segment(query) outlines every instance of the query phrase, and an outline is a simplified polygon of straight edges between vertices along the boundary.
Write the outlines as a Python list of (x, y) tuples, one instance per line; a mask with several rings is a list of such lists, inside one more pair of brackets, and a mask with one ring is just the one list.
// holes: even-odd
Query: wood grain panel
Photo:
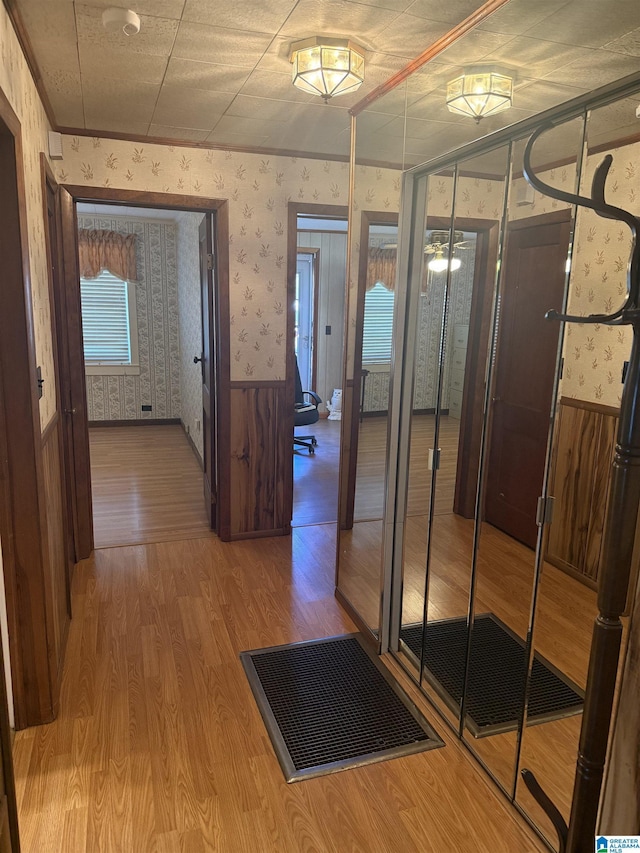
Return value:
[(287, 483), (291, 489), (292, 473), (293, 406), (287, 404), (287, 389), (279, 382), (275, 387), (263, 382), (254, 388), (236, 387), (232, 382), (230, 420), (231, 427), (230, 450), (230, 500), (231, 508), (230, 531), (231, 538), (243, 538), (254, 535), (282, 535), (290, 532), (291, 504), (286, 501)]
[(600, 424), (600, 415), (579, 408), (563, 405), (560, 412), (556, 448), (552, 493), (556, 500), (553, 522), (550, 526), (547, 559), (556, 565), (573, 567), (580, 571), (585, 562), (593, 496), (595, 459), (598, 447)]
[(611, 751), (605, 780), (602, 803), (601, 823), (598, 829), (598, 833), (636, 835), (640, 833), (640, 706), (638, 699), (640, 693), (640, 587), (635, 576), (632, 590), (633, 614), (629, 629), (629, 636), (619, 702), (614, 723)]
[(63, 509), (63, 491), (64, 485), (61, 480), (60, 435), (60, 422), (57, 415), (42, 436), (43, 475), (47, 515), (48, 549), (49, 555), (48, 568), (50, 575), (50, 587), (53, 599), (52, 604), (54, 647), (52, 677), (57, 685), (53, 695), (57, 697), (70, 618), (70, 592), (66, 566), (65, 517)]
[(597, 415), (599, 422), (598, 440), (593, 460), (593, 488), (588, 532), (584, 562), (584, 574), (596, 582), (598, 577), (605, 520), (607, 510), (610, 488), (610, 484), (618, 423), (618, 417), (604, 413)]

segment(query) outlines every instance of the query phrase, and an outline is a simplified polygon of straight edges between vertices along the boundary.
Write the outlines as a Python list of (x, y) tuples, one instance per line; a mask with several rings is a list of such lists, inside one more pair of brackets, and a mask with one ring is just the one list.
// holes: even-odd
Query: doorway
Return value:
[(319, 421), (311, 426), (297, 428), (301, 434), (314, 434), (318, 443), (313, 455), (303, 448), (293, 451), (293, 502), (292, 527), (336, 522), (340, 441), (340, 422), (337, 415), (331, 416), (327, 405), (341, 385), (347, 248), (347, 228), (346, 209), (311, 205), (296, 205), (295, 232), (296, 236), (294, 317), (293, 322), (293, 347), (299, 368), (303, 390), (315, 391), (320, 397)]
[(311, 389), (315, 387), (315, 348), (317, 307), (316, 303), (319, 251), (298, 249), (296, 273), (295, 317), (294, 347), (302, 385), (304, 389)]
[[(188, 513), (175, 512), (176, 490), (169, 486), (166, 503), (169, 523), (151, 521), (145, 511), (137, 513), (148, 525), (146, 533), (129, 529), (129, 542), (209, 535), (211, 528), (224, 538), (229, 528), (228, 486), (220, 487), (218, 460), (222, 450), (218, 434), (222, 429), (217, 413), (220, 397), (228, 394), (228, 372), (220, 379), (221, 359), (228, 350), (228, 330), (218, 328), (221, 305), (228, 306), (228, 263), (226, 203), (167, 195), (160, 207), (157, 196), (139, 192), (61, 187), (66, 296), (78, 313), (67, 312), (64, 335), (69, 342), (71, 377), (61, 377), (61, 385), (69, 384), (75, 434), (73, 453), (88, 499), (78, 503), (79, 527), (85, 530), (80, 556), (87, 556), (93, 547), (89, 427), (99, 426), (103, 446), (114, 439), (103, 434), (113, 426), (135, 430), (138, 426), (177, 433), (169, 441), (181, 440), (187, 461), (176, 469), (176, 481), (184, 485), (184, 470), (191, 462), (195, 467), (187, 501), (201, 518), (195, 526)], [(140, 358), (138, 364), (125, 365), (115, 376), (98, 364), (84, 364), (78, 261), (78, 224), (98, 231), (113, 228), (136, 234), (136, 259), (145, 277), (145, 284), (133, 285)], [(125, 472), (129, 497), (134, 500), (145, 476), (156, 484), (162, 458), (178, 459), (175, 453), (160, 449), (161, 460), (144, 465), (149, 449), (142, 436), (127, 435), (128, 442), (143, 441), (143, 452), (131, 454), (142, 473), (136, 481), (131, 465)], [(173, 236), (155, 234), (162, 222), (173, 221)], [(178, 255), (182, 255), (184, 292), (178, 295)], [(168, 282), (167, 269), (173, 261), (174, 284)], [(178, 253), (178, 235), (184, 229), (185, 238)], [(181, 407), (181, 389), (189, 386)], [(201, 243), (200, 226), (204, 223), (205, 240)], [(125, 223), (135, 214), (135, 225)], [(185, 310), (178, 311), (181, 299)], [(189, 369), (188, 383), (183, 380)], [(219, 410), (228, 413), (228, 405)]]

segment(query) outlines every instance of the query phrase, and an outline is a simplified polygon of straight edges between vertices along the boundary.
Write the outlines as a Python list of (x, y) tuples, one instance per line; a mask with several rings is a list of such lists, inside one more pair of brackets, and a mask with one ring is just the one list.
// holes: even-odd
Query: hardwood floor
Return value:
[(444, 748), (290, 785), (285, 783), (237, 655), (241, 650), (343, 633), (355, 629), (333, 595), (334, 525), (295, 528), (291, 537), (224, 543), (212, 538), (103, 549), (77, 567), (73, 592), (73, 610), (58, 718), (54, 723), (16, 733), (14, 752), (23, 851), (108, 853), (199, 853), (203, 851), (275, 853), (434, 853), (446, 848), (462, 853), (529, 853), (543, 848), (482, 773), (426, 705), (426, 714), (447, 743)]
[[(97, 548), (206, 537), (211, 536), (203, 502), (202, 471), (181, 427), (177, 425), (91, 428), (90, 439), (95, 544)], [(315, 432), (318, 442), (317, 452), (312, 455), (305, 450), (294, 453), (294, 479), (293, 526), (336, 522), (337, 516), (340, 422), (323, 419), (311, 428), (299, 428), (300, 433)]]
[(318, 444), (315, 454), (310, 454), (303, 448), (298, 448), (294, 455), (294, 481), (292, 526), (296, 527), (309, 524), (336, 523), (337, 519), (338, 493), (338, 478), (340, 447), (340, 421), (331, 421), (326, 418), (309, 427), (296, 428), (296, 434), (315, 434)]
[(204, 505), (202, 471), (180, 425), (151, 425), (147, 426), (93, 428), (89, 430), (93, 503), (94, 535), (96, 548), (213, 536), (209, 528)]

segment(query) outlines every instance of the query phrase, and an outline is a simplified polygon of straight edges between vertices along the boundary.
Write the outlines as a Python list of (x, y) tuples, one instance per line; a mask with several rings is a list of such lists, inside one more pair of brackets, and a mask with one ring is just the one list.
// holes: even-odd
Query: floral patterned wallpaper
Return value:
[[(91, 215), (78, 215), (79, 228), (108, 230), (136, 235), (136, 258), (140, 282), (135, 284), (137, 327), (140, 371), (138, 375), (103, 374), (86, 376), (88, 417), (90, 421), (174, 418), (180, 416), (180, 370), (178, 324), (178, 293), (176, 239), (176, 224), (172, 221), (137, 219), (131, 216)], [(152, 405), (152, 411), (142, 411), (142, 405)]]
[[(574, 242), (575, 248), (570, 275), (568, 311), (574, 314), (607, 313), (617, 309), (625, 298), (627, 285), (627, 267), (631, 245), (631, 233), (626, 225), (599, 217), (591, 210), (579, 207)], [(621, 378), (624, 361), (629, 359), (633, 332), (629, 326), (614, 327), (601, 325), (567, 324), (564, 344), (564, 369), (561, 391), (563, 395), (616, 407), (620, 405), (622, 386)], [(606, 187), (606, 198), (610, 203), (640, 215), (640, 142), (612, 150), (613, 161)], [(590, 187), (594, 171), (606, 154), (602, 153), (588, 157), (582, 183), (584, 188)]]
[(199, 249), (199, 227), (203, 214), (186, 212), (174, 212), (177, 225), (177, 259), (179, 315), (181, 411), (180, 416), (185, 429), (190, 436), (201, 458), (203, 454), (202, 425), (202, 372), (200, 364), (194, 364), (193, 357), (200, 354), (202, 343), (202, 318), (200, 284)]
[(34, 320), (34, 328), (37, 364), (41, 367), (44, 381), (43, 396), (40, 400), (40, 421), (43, 428), (48, 424), (55, 412), (55, 386), (46, 251), (40, 166), (40, 151), (47, 151), (47, 133), (50, 127), (27, 65), (4, 6), (0, 4), (0, 86), (17, 116), (21, 126), (28, 240), (29, 248), (29, 269)]
[(158, 145), (108, 139), (65, 136), (64, 141), (64, 159), (56, 163), (57, 178), (62, 183), (184, 194), (228, 200), (230, 224), (230, 286), (231, 380), (254, 381), (283, 379), (285, 370), (287, 214), (288, 202), (346, 204), (348, 196), (348, 163)]

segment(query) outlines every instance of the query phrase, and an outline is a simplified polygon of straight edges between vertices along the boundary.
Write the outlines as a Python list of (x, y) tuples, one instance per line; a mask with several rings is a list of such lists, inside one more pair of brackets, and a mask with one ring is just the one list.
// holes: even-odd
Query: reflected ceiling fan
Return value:
[[(461, 260), (452, 255), (457, 249), (469, 249), (474, 241), (464, 239), (463, 231), (454, 231), (451, 258), (447, 258), (445, 254), (449, 248), (449, 240), (450, 232), (445, 230), (435, 230), (427, 234), (427, 242), (424, 249), (424, 254), (433, 256), (428, 263), (428, 268), (434, 272), (446, 271), (448, 264), (453, 272), (461, 267)], [(397, 243), (386, 243), (383, 248), (388, 249), (397, 249)]]

